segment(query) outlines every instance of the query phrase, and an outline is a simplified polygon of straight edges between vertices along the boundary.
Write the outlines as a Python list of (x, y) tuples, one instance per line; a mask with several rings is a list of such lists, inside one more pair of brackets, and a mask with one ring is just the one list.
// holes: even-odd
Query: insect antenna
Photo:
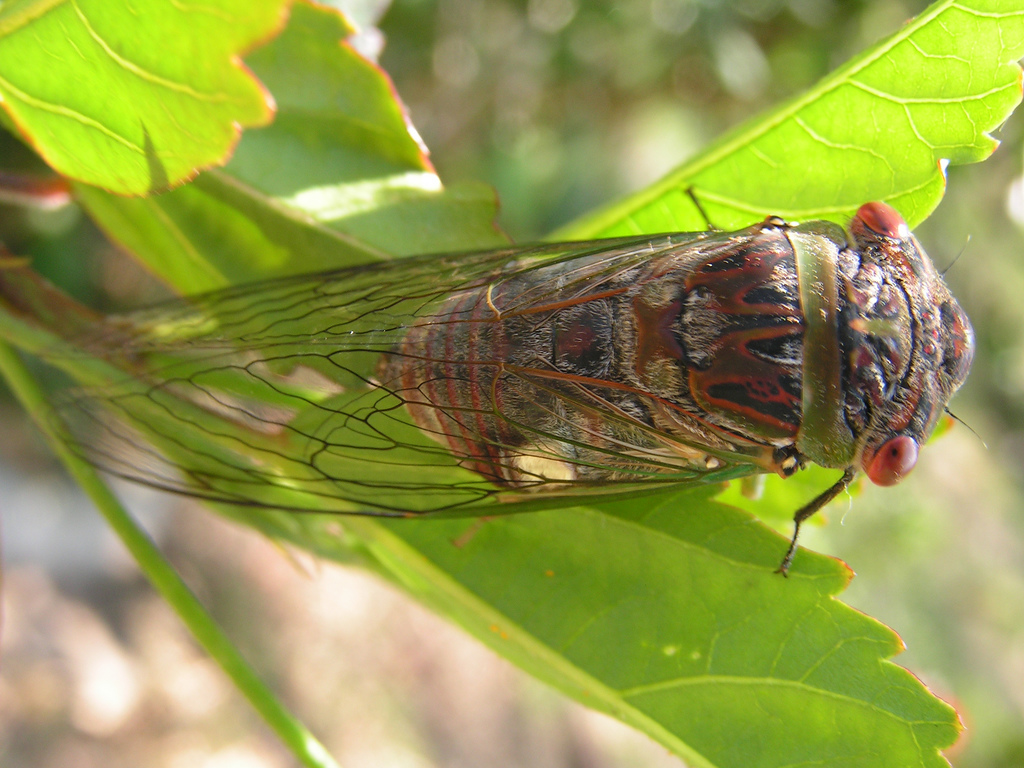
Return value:
[(943, 411), (954, 420), (962, 425), (972, 433), (981, 443), (986, 450), (990, 450), (986, 442), (977, 431), (972, 428), (969, 424), (954, 413), (947, 407)]
[(952, 262), (939, 273), (945, 279), (946, 274), (950, 271), (964, 253), (971, 240), (971, 236), (969, 234), (966, 240), (960, 251), (958, 253), (954, 258)]

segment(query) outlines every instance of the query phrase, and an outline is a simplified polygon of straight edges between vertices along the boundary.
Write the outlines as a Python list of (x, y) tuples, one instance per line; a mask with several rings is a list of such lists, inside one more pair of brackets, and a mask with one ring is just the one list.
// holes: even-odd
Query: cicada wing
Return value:
[[(717, 482), (759, 471), (752, 459), (760, 447), (747, 451), (738, 443), (728, 443), (695, 416), (672, 407), (672, 430), (666, 429), (663, 412), (670, 407), (653, 395), (611, 383), (579, 377), (558, 375), (544, 369), (518, 369), (509, 373), (521, 381), (538, 413), (517, 423), (517, 428), (535, 431), (538, 443), (563, 439), (568, 430), (577, 436), (572, 462), (576, 465), (576, 474), (585, 479), (594, 470), (601, 474), (613, 471), (618, 480), (669, 483), (689, 482)], [(536, 425), (546, 425), (545, 430), (538, 430)]]
[[(143, 387), (135, 380), (117, 389), (85, 390), (58, 403), (58, 413), (71, 444), (96, 466), (117, 476), (167, 491), (221, 503), (315, 512), (402, 514), (445, 509), (488, 500), (497, 490), (478, 475), (460, 468), (456, 459), (402, 416), (401, 403), (384, 390), (345, 391), (329, 397), (289, 394), (270, 407), (260, 398), (269, 374), (250, 375), (246, 372), (211, 383), (202, 376)], [(244, 388), (251, 393), (244, 398), (237, 393)]]
[[(420, 256), (361, 267), (268, 280), (170, 301), (124, 315), (111, 317), (76, 340), (87, 350), (103, 353), (115, 346), (127, 355), (188, 351), (191, 356), (215, 360), (225, 352), (246, 352), (260, 356), (266, 350), (304, 346), (310, 350), (388, 349), (415, 324), (459, 321), (438, 310), (449, 297), (524, 273), (582, 257), (591, 267), (574, 278), (579, 284), (591, 279), (597, 268), (609, 273), (648, 254), (656, 247), (650, 238), (622, 238), (602, 241), (548, 244), (465, 254)], [(556, 286), (539, 282), (519, 299), (521, 304), (542, 302), (544, 296), (566, 288), (571, 279)], [(155, 358), (150, 367), (156, 374), (161, 361)]]
[[(429, 321), (432, 308), (453, 293), (476, 285), (523, 255), (514, 249), (458, 259), (418, 259), (317, 275), (287, 278), (200, 295), (107, 320), (77, 339), (76, 347), (109, 363), (105, 381), (71, 391), (56, 402), (57, 417), (68, 443), (101, 469), (157, 488), (219, 502), (338, 512), (415, 512), (484, 500), (494, 494), (494, 486), (464, 469), (437, 442), (422, 434), (404, 414), (402, 401), (376, 381), (379, 364), (415, 322)], [(561, 251), (554, 248), (537, 254), (557, 257)]]
[[(603, 275), (612, 275), (648, 256), (654, 247), (650, 238), (629, 238), (609, 242), (554, 245), (448, 257), (424, 257), (323, 274), (284, 278), (183, 299), (107, 320), (77, 340), (77, 347), (107, 364), (105, 378), (61, 397), (55, 408), (69, 443), (97, 466), (116, 475), (165, 490), (219, 502), (309, 511), (385, 514), (423, 513), (469, 507), (485, 511), (496, 501), (530, 489), (534, 497), (608, 492), (608, 483), (587, 481), (585, 471), (574, 481), (529, 470), (559, 459), (557, 421), (610, 420), (621, 426), (621, 440), (586, 446), (585, 432), (575, 463), (582, 468), (599, 461), (623, 467), (622, 482), (679, 482), (720, 477), (723, 473), (687, 469), (668, 474), (656, 427), (617, 407), (594, 389), (551, 388), (551, 382), (528, 372), (508, 372), (536, 391), (538, 401), (553, 402), (554, 414), (507, 413), (484, 392), (476, 413), (441, 403), (434, 406), (442, 434), (433, 434), (410, 415), (409, 404), (422, 401), (418, 385), (411, 388), (386, 374), (413, 327), (456, 326), (467, 319), (451, 309), (451, 297), (463, 295), (486, 301), (485, 287), (569, 259), (585, 258), (553, 280), (532, 280), (510, 311), (526, 311), (552, 297), (580, 296), (599, 289)], [(480, 472), (481, 449), (488, 461), (518, 461), (526, 482), (500, 483)], [(500, 433), (481, 428), (481, 420), (503, 421), (534, 436), (533, 445), (501, 444)], [(454, 450), (444, 438), (454, 425), (468, 436), (466, 450)], [(725, 462), (714, 468), (730, 473), (737, 468)], [(442, 368), (455, 360), (433, 360)]]

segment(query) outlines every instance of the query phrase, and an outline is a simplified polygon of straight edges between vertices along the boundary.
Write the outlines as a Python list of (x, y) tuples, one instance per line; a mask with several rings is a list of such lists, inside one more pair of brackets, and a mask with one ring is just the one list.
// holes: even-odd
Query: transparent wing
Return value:
[[(470, 409), (458, 403), (434, 403), (440, 435), (411, 418), (408, 406), (424, 383), (409, 386), (384, 375), (386, 359), (411, 355), (402, 347), (410, 328), (453, 327), (468, 320), (473, 306), (452, 310), (453, 295), (487, 301), (487, 287), (564, 262), (556, 278), (533, 280), (504, 310), (523, 313), (550, 300), (584, 302), (614, 276), (665, 249), (710, 242), (705, 236), (678, 235), (543, 246), (456, 256), (422, 257), (361, 268), (268, 281), (175, 301), (127, 315), (111, 317), (73, 340), (83, 356), (104, 361), (103, 373), (57, 400), (56, 411), (70, 446), (110, 473), (161, 489), (219, 502), (296, 510), (399, 515), (479, 507), (510, 498), (537, 499), (568, 494), (609, 493), (667, 483), (719, 480), (758, 471), (741, 457), (721, 454), (701, 468), (681, 468), (670, 460), (683, 443), (617, 407), (602, 382), (555, 380), (539, 369), (516, 368), (496, 359), (468, 360), (471, 366), (502, 366), (502, 374), (516, 379), (550, 411), (543, 420), (506, 412), (483, 391)], [(555, 448), (558, 421), (616, 423), (617, 442), (589, 447), (584, 439), (571, 462), (623, 467), (616, 483), (537, 476), (514, 487), (479, 473), (480, 452), (565, 460)], [(531, 445), (503, 445), (498, 421), (536, 436)], [(442, 438), (453, 428), (463, 433), (467, 449), (458, 451)], [(429, 361), (434, 365), (451, 363), (454, 378), (468, 366), (465, 357)], [(415, 373), (417, 361), (404, 360), (403, 371)]]

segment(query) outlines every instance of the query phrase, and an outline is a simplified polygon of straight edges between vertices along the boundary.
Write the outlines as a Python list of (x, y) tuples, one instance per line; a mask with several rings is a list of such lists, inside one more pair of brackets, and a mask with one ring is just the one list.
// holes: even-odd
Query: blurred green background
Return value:
[[(925, 3), (884, 0), (650, 0), (579, 2), (575, 0), (399, 0), (393, 6), (369, 1), (344, 3), (365, 29), (357, 43), (390, 73), (444, 180), (489, 181), (501, 199), (501, 225), (517, 242), (535, 239), (593, 207), (648, 184), (732, 125), (800, 90), (925, 7)], [(1024, 485), (1024, 180), (1021, 164), (1024, 113), (1000, 130), (1001, 148), (984, 164), (951, 169), (947, 197), (917, 235), (941, 269), (955, 263), (946, 277), (976, 326), (979, 347), (972, 376), (952, 408), (977, 434), (959, 426), (927, 448), (911, 480), (894, 489), (865, 488), (826, 525), (808, 531), (803, 544), (841, 557), (859, 573), (843, 599), (897, 629), (910, 649), (897, 659), (962, 711), (968, 730), (950, 759), (959, 768), (1018, 768), (1024, 764)], [(177, 500), (132, 490), (129, 499), (228, 632), (346, 766), (664, 766), (681, 764), (642, 736), (564, 701), (421, 609), (364, 575), (284, 557), (279, 549)], [(4, 551), (4, 619), (0, 673), (0, 764), (41, 766), (194, 766), (236, 768), (290, 765), (288, 757), (149, 591), (7, 397), (0, 413), (0, 510)], [(32, 255), (38, 268), (98, 308), (136, 306), (163, 291), (104, 240), (74, 208), (48, 213), (1, 206), (0, 237), (14, 253)], [(4, 168), (34, 169), (35, 159), (6, 135), (0, 141)]]

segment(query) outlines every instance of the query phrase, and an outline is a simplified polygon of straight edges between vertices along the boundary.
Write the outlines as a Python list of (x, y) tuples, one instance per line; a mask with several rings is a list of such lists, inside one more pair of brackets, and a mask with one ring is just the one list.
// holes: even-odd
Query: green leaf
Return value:
[[(537, 513), (486, 521), (401, 521), (384, 524), (362, 520), (344, 522), (386, 573), (427, 604), (455, 619), (497, 652), (576, 699), (641, 729), (695, 766), (783, 766), (807, 763), (850, 766), (947, 765), (937, 751), (952, 743), (960, 727), (952, 708), (927, 694), (918, 680), (906, 671), (883, 660), (903, 647), (891, 630), (834, 600), (852, 575), (839, 562), (801, 551), (793, 577), (785, 580), (774, 573), (786, 542), (743, 513), (716, 502), (706, 490), (678, 494), (647, 505), (624, 503)], [(328, 556), (341, 545), (336, 536), (312, 520), (283, 519), (276, 533)], [(263, 530), (275, 530), (261, 514)]]
[(493, 190), (481, 184), (459, 184), (445, 190), (429, 162), (386, 75), (342, 41), (352, 31), (337, 12), (298, 1), (283, 34), (250, 57), (247, 63), (274, 94), (279, 108), (273, 125), (245, 133), (228, 167), (201, 175), (194, 184), (137, 202), (80, 186), (78, 196), (106, 232), (183, 293), (194, 292), (259, 278), (334, 268), (427, 251), (460, 251), (503, 244), (507, 241), (495, 227), (496, 203)]
[(299, 1), (284, 33), (273, 43), (255, 52), (246, 61), (277, 97), (279, 113), (273, 125), (247, 134), (226, 171), (245, 184), (372, 248), (390, 255), (409, 255), (429, 250), (452, 251), (505, 244), (506, 240), (494, 227), (494, 192), (481, 184), (463, 184), (445, 191), (386, 74), (343, 41), (353, 33), (340, 14)]
[(0, 11), (0, 92), (8, 114), (27, 141), (61, 174), (123, 194), (144, 194), (174, 186), (194, 176), (198, 169), (225, 163), (239, 136), (239, 126), (264, 124), (273, 112), (259, 83), (238, 63), (239, 53), (270, 36), (283, 21), (286, 0), (219, 0), (200, 5), (111, 3), (104, 0), (23, 0), (5, 3)]
[[(788, 580), (774, 573), (787, 541), (746, 514), (714, 500), (707, 489), (616, 503), (591, 504), (476, 523), (463, 520), (410, 520), (387, 522), (232, 509), (227, 513), (276, 537), (294, 541), (326, 556), (349, 561), (354, 549), (427, 604), (448, 615), (501, 654), (579, 700), (628, 721), (698, 767), (837, 765), (860, 768), (946, 765), (938, 751), (952, 744), (960, 727), (955, 713), (908, 673), (887, 660), (902, 647), (892, 631), (835, 601), (850, 575), (837, 561), (801, 550)], [(614, 231), (614, 227), (701, 228), (685, 207), (690, 168), (708, 173), (695, 188), (717, 224), (731, 226), (735, 217), (757, 218), (762, 212), (839, 214), (870, 197), (916, 200), (895, 183), (892, 132), (898, 135), (912, 114), (917, 132), (955, 159), (976, 158), (992, 145), (983, 135), (1018, 99), (1006, 83), (1020, 71), (1005, 64), (1020, 49), (1022, 6), (987, 14), (942, 2), (866, 58), (857, 80), (880, 90), (886, 62), (902, 60), (899, 50), (925, 51), (921, 73), (905, 73), (890, 87), (904, 102), (902, 109), (871, 111), (878, 130), (855, 134), (847, 146), (837, 139), (779, 170), (761, 159), (785, 128), (827, 110), (857, 123), (864, 105), (850, 95), (865, 90), (837, 73), (796, 102), (731, 135), (663, 183), (575, 229), (578, 235)], [(956, 88), (934, 112), (913, 100), (910, 88), (969, 81), (977, 96), (958, 105)], [(207, 247), (167, 251), (172, 258), (190, 258), (221, 280), (227, 271)], [(915, 190), (941, 194), (936, 149)], [(908, 141), (903, 151), (911, 177), (921, 169), (919, 146)], [(789, 187), (803, 183), (833, 196), (808, 203)], [(951, 59), (928, 42), (935, 37), (952, 41), (964, 51)], [(428, 231), (419, 241), (402, 234), (403, 248), (429, 250), (436, 246)], [(793, 507), (774, 499), (765, 502), (777, 519)], [(949, 67), (966, 62), (970, 74), (952, 78)], [(170, 274), (188, 275), (185, 262), (167, 268)], [(780, 200), (808, 208), (775, 207), (776, 189)], [(939, 96), (922, 96), (933, 108)], [(224, 208), (247, 209), (237, 200)]]
[(343, 264), (359, 264), (382, 254), (338, 233), (244, 185), (223, 172), (207, 172), (191, 184), (156, 197), (134, 199), (118, 197), (92, 187), (76, 186), (76, 197), (108, 234), (170, 285), (187, 294), (287, 273), (323, 270)]
[(589, 238), (667, 231), (707, 230), (708, 223), (689, 195), (696, 196), (714, 228), (733, 230), (775, 214), (790, 220), (828, 219), (846, 224), (861, 203), (872, 200), (888, 200), (914, 228), (936, 208), (945, 190), (945, 165), (978, 162), (989, 156), (998, 144), (990, 135), (1021, 101), (1020, 68), (1016, 62), (1024, 53), (1024, 12), (1019, 3), (1000, 0), (943, 0), (797, 97), (731, 131), (700, 154), (653, 185), (559, 230), (555, 239)]
[[(895, 634), (833, 599), (849, 575), (840, 564), (801, 550), (788, 581), (773, 574), (786, 541), (750, 518), (698, 491), (638, 502), (592, 505), (490, 520), (473, 533), (472, 522), (344, 520), (345, 528), (385, 573), (508, 658), (577, 699), (631, 723), (695, 765), (742, 766), (813, 764), (854, 766), (947, 765), (939, 752), (954, 741), (960, 726), (953, 710), (930, 694), (912, 675), (886, 660), (902, 648)], [(899, 33), (912, 49), (940, 29), (987, 61), (972, 87), (1003, 99), (1002, 113), (989, 124), (960, 121), (942, 146), (978, 146), (980, 133), (1003, 118), (1018, 97), (1006, 87), (1007, 63), (1020, 45), (990, 46), (990, 34), (1019, 42), (1018, 15), (973, 26), (934, 12)], [(735, 157), (758, 157), (758, 136), (771, 136), (779, 119), (777, 112), (687, 165), (716, 171), (722, 188), (773, 190), (781, 175), (766, 162), (749, 169), (735, 164)], [(820, 187), (850, 194), (849, 211), (894, 180), (885, 165), (861, 167), (867, 179), (852, 177), (867, 140), (832, 154), (826, 165), (816, 155), (795, 164), (821, 174)], [(336, 523), (262, 513), (233, 515), (331, 557), (342, 545), (333, 533)], [(579, 225), (573, 235), (610, 234), (615, 223), (653, 230), (704, 226), (621, 214), (605, 227)], [(685, 216), (685, 180), (668, 195), (658, 185), (643, 198), (673, 216)], [(807, 105), (843, 85), (836, 75), (799, 102)], [(777, 519), (794, 510), (787, 502), (764, 502)], [(742, 211), (746, 221), (776, 208), (768, 197), (762, 209)], [(881, 122), (873, 137), (887, 149), (889, 126)], [(949, 59), (927, 57), (942, 79)], [(923, 175), (941, 180), (933, 154)], [(805, 488), (810, 479), (785, 481), (788, 488)], [(878, 120), (900, 118), (904, 111), (875, 115)], [(820, 198), (805, 210), (822, 213)], [(725, 209), (708, 206), (714, 220)], [(804, 172), (785, 175), (803, 180)]]

